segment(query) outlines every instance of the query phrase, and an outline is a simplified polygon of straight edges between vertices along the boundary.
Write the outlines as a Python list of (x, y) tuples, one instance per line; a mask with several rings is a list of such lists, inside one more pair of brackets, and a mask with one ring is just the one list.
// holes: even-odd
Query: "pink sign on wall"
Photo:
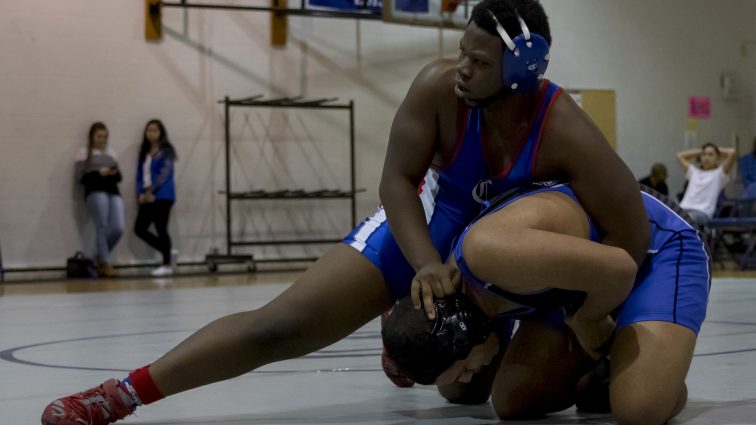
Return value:
[(702, 119), (709, 118), (710, 114), (710, 98), (707, 96), (690, 96), (689, 99), (689, 110), (688, 117), (693, 118)]

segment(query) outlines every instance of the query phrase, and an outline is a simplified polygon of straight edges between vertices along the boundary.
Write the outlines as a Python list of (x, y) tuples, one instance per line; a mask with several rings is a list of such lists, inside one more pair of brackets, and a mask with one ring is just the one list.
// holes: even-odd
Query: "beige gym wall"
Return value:
[[(111, 147), (117, 152), (125, 178), (120, 187), (126, 202), (126, 231), (113, 259), (120, 264), (158, 258), (131, 231), (136, 213), (133, 181), (138, 144), (147, 118), (163, 118), (180, 157), (176, 172), (178, 199), (169, 229), (183, 260), (200, 260), (213, 246), (224, 247), (225, 203), (217, 191), (223, 188), (222, 109), (216, 101), (224, 96), (243, 97), (258, 93), (270, 96), (299, 95), (356, 100), (357, 185), (368, 190), (359, 196), (358, 217), (371, 213), (378, 203), (377, 188), (392, 116), (418, 69), (439, 55), (439, 30), (336, 19), (290, 18), (287, 48), (269, 48), (269, 16), (259, 13), (166, 9), (164, 13), (162, 43), (144, 41), (144, 2), (137, 0), (72, 0), (64, 2), (29, 0), (0, 3), (0, 200), (0, 239), (5, 267), (63, 265), (65, 258), (83, 247), (91, 252), (93, 233), (72, 175), (74, 155), (85, 143), (88, 125), (102, 119), (111, 129)], [(712, 98), (712, 117), (700, 125), (699, 141), (713, 140), (726, 146), (735, 132), (749, 145), (755, 127), (752, 104), (755, 46), (740, 48), (743, 40), (756, 40), (756, 1), (664, 0), (543, 0), (552, 24), (554, 47), (548, 77), (567, 88), (610, 89), (616, 92), (617, 150), (639, 177), (658, 159), (670, 167), (670, 189), (680, 188), (683, 176), (674, 163), (674, 152), (682, 148), (688, 95), (704, 95)], [(234, 176), (234, 185), (334, 185), (345, 168), (340, 149), (346, 136), (346, 122), (340, 115), (244, 113), (235, 114), (232, 129), (239, 137)], [(294, 222), (291, 232), (327, 233), (345, 225), (344, 204), (318, 203), (291, 209), (288, 217), (272, 206), (250, 204), (239, 210), (239, 231), (262, 232)], [(726, 70), (736, 75), (739, 98), (725, 101), (719, 94), (719, 75)], [(455, 57), (459, 32), (448, 30), (441, 35), (446, 56)], [(281, 142), (277, 150), (254, 143), (263, 130)], [(290, 164), (277, 178), (258, 174), (281, 162)], [(323, 167), (309, 162), (311, 158), (327, 158)], [(320, 250), (308, 247), (302, 254), (317, 254)], [(302, 140), (319, 141), (302, 149)], [(261, 254), (276, 255), (275, 249)]]

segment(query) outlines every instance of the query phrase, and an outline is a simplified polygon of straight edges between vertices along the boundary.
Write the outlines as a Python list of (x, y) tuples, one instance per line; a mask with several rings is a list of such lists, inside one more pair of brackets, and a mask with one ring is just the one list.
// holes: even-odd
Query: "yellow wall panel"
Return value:
[(151, 41), (160, 40), (162, 36), (161, 9), (161, 0), (145, 0), (145, 40)]
[(616, 150), (616, 102), (614, 90), (571, 89), (566, 91), (572, 96), (595, 123), (602, 132), (612, 148)]

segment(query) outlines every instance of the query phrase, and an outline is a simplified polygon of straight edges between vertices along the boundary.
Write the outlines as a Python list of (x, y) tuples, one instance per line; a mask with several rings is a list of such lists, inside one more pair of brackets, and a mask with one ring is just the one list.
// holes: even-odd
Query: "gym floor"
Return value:
[[(121, 378), (131, 369), (149, 363), (207, 322), (226, 314), (259, 307), (273, 298), (297, 277), (297, 273), (258, 273), (254, 274), (177, 277), (166, 279), (116, 279), (104, 281), (65, 281), (0, 285), (0, 423), (12, 425), (38, 423), (43, 406), (57, 397), (94, 386), (111, 377)], [(270, 365), (238, 378), (190, 391), (139, 409), (125, 424), (282, 424), (489, 424), (499, 422), (490, 405), (463, 407), (449, 404), (431, 387), (396, 388), (384, 377), (380, 365), (380, 321), (374, 320), (341, 342), (303, 358)], [(713, 280), (708, 316), (699, 338), (695, 357), (687, 380), (690, 397), (687, 407), (672, 424), (756, 424), (756, 298), (756, 277), (718, 277)], [(520, 422), (531, 424), (614, 424), (609, 415), (585, 415), (572, 408), (537, 421)]]

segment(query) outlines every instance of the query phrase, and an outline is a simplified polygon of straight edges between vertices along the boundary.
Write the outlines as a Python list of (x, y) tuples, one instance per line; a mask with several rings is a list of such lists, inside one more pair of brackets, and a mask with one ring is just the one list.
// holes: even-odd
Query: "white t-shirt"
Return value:
[(146, 188), (150, 188), (152, 185), (151, 174), (151, 170), (152, 156), (148, 154), (145, 157), (144, 161), (142, 165), (143, 187)]
[(703, 212), (711, 218), (715, 212), (720, 193), (729, 180), (728, 176), (725, 174), (723, 165), (711, 170), (703, 170), (698, 168), (693, 165), (689, 165), (686, 175), (688, 181), (688, 185), (684, 196), (679, 205), (685, 209), (693, 209)]

